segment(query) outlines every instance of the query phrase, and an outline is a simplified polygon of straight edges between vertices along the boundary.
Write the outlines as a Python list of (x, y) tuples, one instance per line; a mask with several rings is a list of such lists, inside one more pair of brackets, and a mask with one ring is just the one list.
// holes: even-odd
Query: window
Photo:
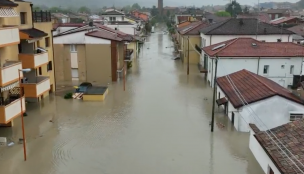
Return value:
[(49, 61), (47, 65), (47, 71), (49, 71), (53, 70), (52, 67), (52, 61)]
[(122, 16), (122, 21), (124, 21), (124, 16)]
[(50, 39), (51, 38), (47, 37), (45, 39), (45, 47), (49, 47), (50, 45)]
[(26, 24), (27, 23), (27, 19), (26, 21), (27, 18), (26, 15), (27, 17), (26, 12), (20, 12), (20, 20), (21, 24)]
[(272, 171), (271, 167), (269, 167), (269, 171), (268, 174), (274, 174), (273, 169)]
[(269, 65), (264, 65), (263, 74), (268, 74), (269, 70)]
[(303, 113), (299, 113), (293, 112), (294, 113), (290, 113), (290, 121), (294, 121), (303, 119), (304, 114)]
[(285, 65), (281, 65), (281, 69), (284, 69), (285, 67)]
[(294, 65), (291, 65), (290, 68), (290, 74), (294, 74)]
[(76, 45), (70, 45), (70, 52), (77, 52), (77, 48)]
[(116, 17), (110, 17), (110, 21), (116, 21)]
[(39, 67), (39, 75), (42, 75), (42, 69), (43, 68)]
[(37, 47), (41, 47), (40, 41), (37, 41)]

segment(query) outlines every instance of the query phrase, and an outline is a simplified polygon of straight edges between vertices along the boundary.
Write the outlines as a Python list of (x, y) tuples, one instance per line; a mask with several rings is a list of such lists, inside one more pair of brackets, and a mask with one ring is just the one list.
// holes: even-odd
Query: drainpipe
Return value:
[(260, 58), (259, 56), (258, 61), (257, 74), (258, 76), (259, 74), (259, 68), (260, 62)]
[(54, 73), (54, 89), (56, 92), (56, 84), (57, 80), (56, 82), (56, 78), (55, 71), (56, 73), (55, 69), (56, 65), (55, 67), (55, 61), (54, 56), (55, 58), (54, 53), (53, 38), (53, 30), (51, 30), (52, 41), (51, 45), (52, 44), (53, 59), (52, 70)]

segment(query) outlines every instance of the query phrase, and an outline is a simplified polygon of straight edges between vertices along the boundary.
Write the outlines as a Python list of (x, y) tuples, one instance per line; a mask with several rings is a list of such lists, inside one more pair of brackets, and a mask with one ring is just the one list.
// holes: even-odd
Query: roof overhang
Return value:
[(19, 30), (19, 33), (20, 39), (24, 39), (29, 40), (38, 39), (38, 40), (42, 38), (43, 37), (47, 36), (48, 34), (42, 31), (35, 28), (29, 28), (31, 29), (27, 29)]
[(17, 12), (11, 7), (0, 7), (0, 17), (17, 17), (19, 16)]

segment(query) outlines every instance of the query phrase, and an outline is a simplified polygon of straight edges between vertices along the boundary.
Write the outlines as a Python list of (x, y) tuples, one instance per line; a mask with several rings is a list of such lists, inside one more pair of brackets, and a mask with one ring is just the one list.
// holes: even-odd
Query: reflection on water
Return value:
[[(225, 124), (224, 128), (216, 128), (212, 135), (209, 126), (212, 104), (212, 91), (204, 80), (203, 75), (198, 73), (196, 65), (190, 65), (190, 75), (186, 76), (186, 67), (181, 64), (180, 60), (174, 61), (172, 53), (174, 49), (165, 47), (171, 44), (168, 36), (157, 32), (148, 38), (149, 42), (142, 49), (139, 60), (135, 60), (127, 78), (126, 90), (124, 93), (121, 81), (109, 86), (109, 94), (104, 102), (84, 102), (76, 100), (64, 100), (61, 96), (51, 97), (40, 104), (27, 104), (28, 115), (25, 119), (28, 153), (28, 162), (23, 162), (22, 145), (17, 144), (12, 147), (0, 147), (0, 165), (2, 173), (13, 174), (54, 173), (52, 174), (70, 173), (81, 174), (85, 173), (112, 174), (152, 174), (161, 173), (172, 174), (199, 173), (220, 174), (224, 173), (243, 174), (260, 174), (262, 171), (248, 148), (248, 134), (235, 132), (227, 117), (223, 115), (220, 109), (216, 110), (216, 123)], [(16, 119), (14, 128), (0, 128), (0, 136), (5, 136), (15, 141), (21, 138), (20, 119)]]

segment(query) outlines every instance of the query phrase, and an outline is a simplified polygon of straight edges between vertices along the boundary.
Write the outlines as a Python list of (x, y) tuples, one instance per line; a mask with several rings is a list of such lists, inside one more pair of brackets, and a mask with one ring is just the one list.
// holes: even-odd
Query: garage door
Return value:
[(78, 69), (72, 69), (72, 78), (78, 78), (79, 77), (78, 73)]

